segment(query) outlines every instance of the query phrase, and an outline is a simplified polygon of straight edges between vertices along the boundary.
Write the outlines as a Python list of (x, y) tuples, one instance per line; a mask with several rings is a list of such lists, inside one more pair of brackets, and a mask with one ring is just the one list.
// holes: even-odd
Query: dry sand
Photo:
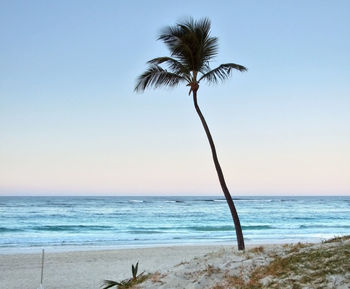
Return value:
[[(219, 246), (175, 246), (171, 247), (163, 247), (93, 251), (51, 253), (46, 249), (45, 256), (44, 279), (43, 284), (45, 289), (96, 289), (100, 287), (101, 283), (104, 279), (119, 280), (125, 279), (131, 277), (131, 265), (139, 261), (139, 271), (155, 272), (168, 270), (177, 264), (189, 261), (197, 256), (202, 256), (211, 251), (216, 250)], [(37, 254), (22, 254), (0, 255), (0, 289), (34, 289), (39, 287), (40, 281), (41, 259), (41, 253), (39, 249)]]
[[(244, 252), (239, 252), (232, 246), (182, 246), (95, 251), (51, 253), (46, 251), (44, 279), (44, 289), (96, 289), (100, 287), (104, 279), (120, 281), (131, 277), (131, 265), (139, 261), (139, 270), (150, 274), (148, 280), (132, 288), (187, 289), (201, 289), (250, 288), (254, 285), (259, 284), (258, 288), (331, 288), (346, 289), (350, 288), (350, 237), (326, 243), (299, 245), (277, 245), (249, 248)], [(39, 288), (41, 259), (40, 252), (36, 254), (22, 254), (0, 255), (0, 289), (30, 289)]]

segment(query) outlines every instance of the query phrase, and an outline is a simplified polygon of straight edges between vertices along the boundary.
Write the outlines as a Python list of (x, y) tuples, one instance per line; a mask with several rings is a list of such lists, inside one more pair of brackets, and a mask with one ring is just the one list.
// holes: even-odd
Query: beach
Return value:
[(350, 289), (350, 115), (349, 56), (350, 1), (175, 1), (46, 1), (0, 0), (0, 132), (0, 289)]
[[(350, 237), (343, 237), (320, 243), (313, 243), (279, 244), (259, 246), (249, 246), (244, 252), (236, 250), (236, 246), (174, 246), (110, 250), (61, 252), (54, 252), (46, 251), (43, 284), (45, 289), (55, 289), (82, 288), (87, 289), (100, 288), (104, 279), (118, 281), (131, 278), (131, 265), (139, 261), (139, 273), (143, 272), (148, 279), (132, 288), (210, 288), (214, 289), (233, 288), (250, 288), (259, 284), (260, 288), (349, 288), (350, 282)], [(41, 257), (41, 252), (27, 254), (0, 254), (0, 279), (1, 289), (21, 289), (38, 288), (40, 283)]]
[[(131, 277), (131, 265), (139, 262), (139, 271), (155, 272), (159, 271), (163, 272), (183, 262), (187, 262), (196, 257), (202, 256), (219, 248), (225, 248), (228, 246), (169, 246), (167, 247), (141, 248), (131, 249), (87, 251), (59, 252), (51, 253), (49, 251), (45, 251), (44, 282), (44, 288), (60, 289), (77, 288), (99, 288), (103, 279), (120, 280)], [(38, 288), (40, 283), (41, 261), (41, 252), (39, 249), (37, 253), (25, 254), (4, 254), (0, 255), (0, 279), (1, 289), (20, 289)]]

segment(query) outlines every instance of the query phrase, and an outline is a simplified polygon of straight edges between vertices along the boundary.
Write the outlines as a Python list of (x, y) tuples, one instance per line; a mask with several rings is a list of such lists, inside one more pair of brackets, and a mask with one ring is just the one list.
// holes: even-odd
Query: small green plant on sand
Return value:
[[(133, 264), (132, 267), (132, 276), (133, 280), (136, 280), (138, 276), (137, 277), (138, 267), (138, 261), (135, 266)], [(141, 275), (144, 273), (139, 274)]]
[(107, 289), (113, 287), (115, 287), (119, 289), (124, 289), (131, 288), (135, 285), (141, 283), (147, 279), (149, 275), (144, 275), (144, 271), (138, 275), (137, 276), (138, 268), (138, 261), (135, 266), (133, 264), (131, 269), (132, 271), (132, 278), (120, 281), (120, 282), (115, 281), (111, 280), (104, 280), (102, 285), (101, 288), (103, 289)]

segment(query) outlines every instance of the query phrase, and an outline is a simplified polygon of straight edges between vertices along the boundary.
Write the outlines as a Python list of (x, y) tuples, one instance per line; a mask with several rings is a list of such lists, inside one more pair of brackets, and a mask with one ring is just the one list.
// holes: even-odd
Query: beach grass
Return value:
[[(350, 284), (350, 236), (337, 237), (316, 245), (312, 244), (299, 243), (294, 245), (288, 245), (284, 246), (285, 252), (274, 252), (269, 255), (274, 259), (266, 265), (258, 267), (251, 271), (247, 279), (241, 274), (230, 275), (228, 271), (225, 275), (224, 281), (217, 284), (213, 289), (235, 288), (240, 289), (286, 288), (298, 289), (305, 288), (323, 289), (324, 288), (342, 288), (340, 284)], [(257, 247), (248, 251), (260, 254), (263, 247)]]
[(105, 280), (103, 282), (101, 288), (104, 289), (108, 289), (114, 287), (118, 289), (122, 289), (135, 288), (135, 286), (143, 282), (149, 278), (151, 274), (144, 274), (144, 272), (138, 274), (138, 268), (139, 262), (137, 262), (135, 266), (132, 264), (131, 268), (132, 274), (132, 278), (126, 279), (121, 281)]

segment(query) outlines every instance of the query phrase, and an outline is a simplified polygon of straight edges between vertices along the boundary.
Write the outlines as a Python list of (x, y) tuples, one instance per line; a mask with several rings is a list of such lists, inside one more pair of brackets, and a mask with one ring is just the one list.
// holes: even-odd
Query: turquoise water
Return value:
[[(176, 244), (235, 243), (235, 234), (229, 210), (224, 197), (182, 197), (0, 197), (0, 251), (4, 252), (16, 248), (56, 247), (55, 248), (86, 246), (103, 247), (143, 246), (167, 244)], [(247, 243), (258, 243), (312, 241), (317, 241), (350, 233), (350, 197), (239, 197), (234, 199), (241, 221), (243, 232)]]

